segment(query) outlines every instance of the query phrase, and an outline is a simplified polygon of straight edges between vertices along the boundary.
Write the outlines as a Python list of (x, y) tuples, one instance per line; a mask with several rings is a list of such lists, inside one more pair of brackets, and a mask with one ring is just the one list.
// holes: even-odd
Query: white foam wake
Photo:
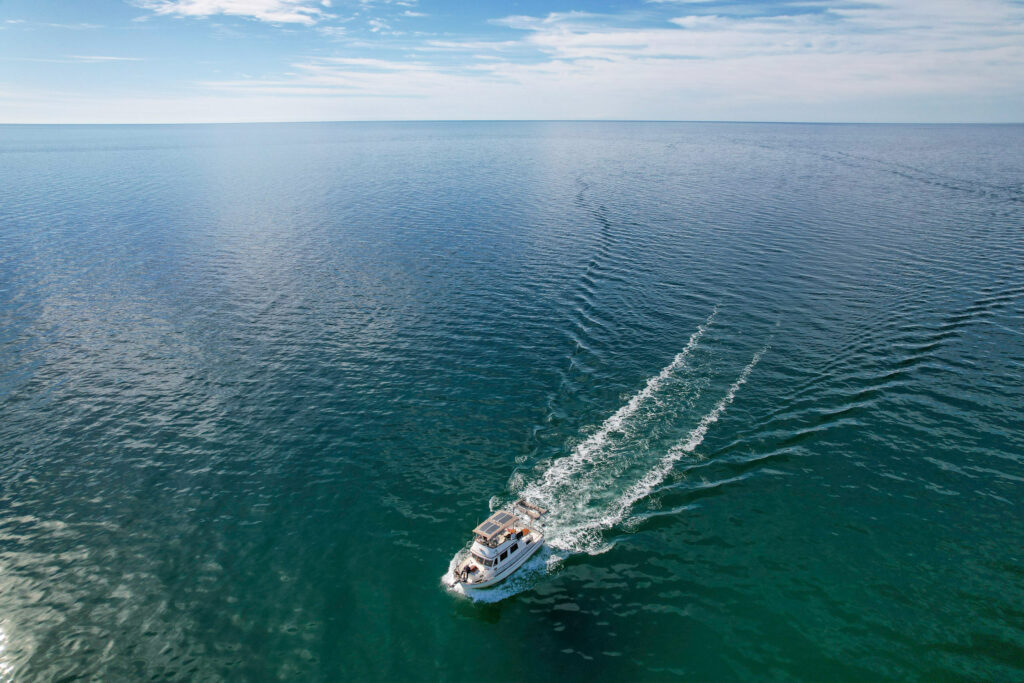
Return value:
[(610, 434), (624, 430), (627, 422), (658, 390), (673, 374), (681, 368), (717, 315), (717, 306), (707, 319), (691, 336), (686, 345), (660, 373), (648, 379), (646, 385), (602, 424), (600, 428), (576, 446), (572, 454), (559, 460), (546, 470), (541, 481), (528, 487), (522, 492), (525, 497), (550, 503), (548, 492), (565, 483), (587, 463), (591, 463), (602, 450)]
[(649, 378), (643, 387), (566, 456), (554, 461), (537, 480), (523, 487), (520, 473), (516, 473), (510, 483), (510, 490), (551, 510), (546, 526), (548, 533), (547, 543), (554, 548), (570, 552), (599, 553), (610, 547), (602, 538), (600, 531), (621, 521), (615, 490), (621, 488), (621, 479), (630, 470), (639, 466), (650, 452), (652, 435), (674, 414), (695, 402), (706, 379), (689, 372), (689, 360), (717, 316), (717, 306), (691, 336), (683, 349), (657, 374)]
[(617, 521), (621, 520), (632, 505), (649, 495), (669, 474), (677, 461), (685, 455), (692, 453), (703, 441), (710, 426), (714, 424), (732, 403), (741, 387), (745, 384), (754, 368), (768, 349), (768, 346), (756, 353), (724, 396), (700, 421), (690, 432), (685, 440), (671, 447), (665, 455), (645, 476), (630, 487), (617, 502)]
[[(524, 487), (518, 472), (510, 482), (510, 491), (551, 509), (545, 525), (547, 547), (508, 580), (491, 589), (469, 590), (457, 585), (448, 589), (477, 601), (498, 601), (527, 589), (542, 575), (558, 564), (565, 555), (580, 552), (597, 554), (612, 546), (603, 538), (603, 531), (622, 522), (636, 503), (650, 495), (670, 474), (677, 461), (696, 450), (703, 442), (709, 430), (727, 410), (769, 346), (757, 352), (718, 402), (699, 421), (682, 440), (671, 446), (652, 466), (644, 464), (660, 450), (653, 432), (679, 418), (680, 412), (694, 405), (710, 378), (687, 362), (717, 315), (717, 307), (702, 325), (693, 333), (682, 351), (600, 426), (598, 430), (579, 443), (568, 456), (554, 461), (538, 480)], [(464, 548), (452, 561), (442, 581), (449, 585), (455, 565), (469, 551)], [(622, 491), (623, 478), (633, 482)], [(491, 506), (501, 501), (496, 496)]]

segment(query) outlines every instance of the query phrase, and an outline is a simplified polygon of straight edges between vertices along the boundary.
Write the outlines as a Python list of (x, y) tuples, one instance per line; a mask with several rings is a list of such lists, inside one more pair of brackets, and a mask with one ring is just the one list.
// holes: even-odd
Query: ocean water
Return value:
[[(0, 681), (105, 680), (513, 681), (822, 680), (1024, 680), (1024, 127), (645, 123), (395, 123), (208, 126), (0, 127)], [(506, 585), (472, 597), (448, 591), (441, 580), (477, 522), (521, 494), (551, 508), (547, 549)]]

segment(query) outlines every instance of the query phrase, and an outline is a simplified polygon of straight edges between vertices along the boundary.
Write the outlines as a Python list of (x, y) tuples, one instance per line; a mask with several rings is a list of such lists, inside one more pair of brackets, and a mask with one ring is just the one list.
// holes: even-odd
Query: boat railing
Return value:
[(522, 497), (514, 503), (514, 508), (519, 512), (535, 520), (539, 519), (543, 515), (547, 513), (547, 510), (531, 503)]

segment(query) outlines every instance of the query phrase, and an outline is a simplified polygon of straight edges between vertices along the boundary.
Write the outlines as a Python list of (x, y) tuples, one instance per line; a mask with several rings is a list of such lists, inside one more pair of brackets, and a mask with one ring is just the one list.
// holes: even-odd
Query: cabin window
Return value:
[(509, 554), (514, 553), (518, 550), (518, 544), (513, 544), (509, 550)]
[(479, 563), (487, 567), (491, 567), (493, 565), (493, 561), (476, 554), (477, 553), (472, 553), (472, 558)]
[(500, 558), (502, 561), (506, 559), (508, 555), (508, 552), (506, 551), (501, 553)]

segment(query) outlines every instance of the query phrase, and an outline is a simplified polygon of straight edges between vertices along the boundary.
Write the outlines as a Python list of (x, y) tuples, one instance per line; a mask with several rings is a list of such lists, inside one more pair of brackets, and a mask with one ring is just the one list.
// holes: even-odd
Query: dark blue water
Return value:
[[(1024, 680), (1024, 126), (861, 126), (595, 123), (428, 123), (132, 127), (0, 127), (0, 680), (809, 680)], [(472, 599), (445, 590), (440, 579), (484, 515), (524, 493), (551, 508), (549, 548), (508, 584)]]

